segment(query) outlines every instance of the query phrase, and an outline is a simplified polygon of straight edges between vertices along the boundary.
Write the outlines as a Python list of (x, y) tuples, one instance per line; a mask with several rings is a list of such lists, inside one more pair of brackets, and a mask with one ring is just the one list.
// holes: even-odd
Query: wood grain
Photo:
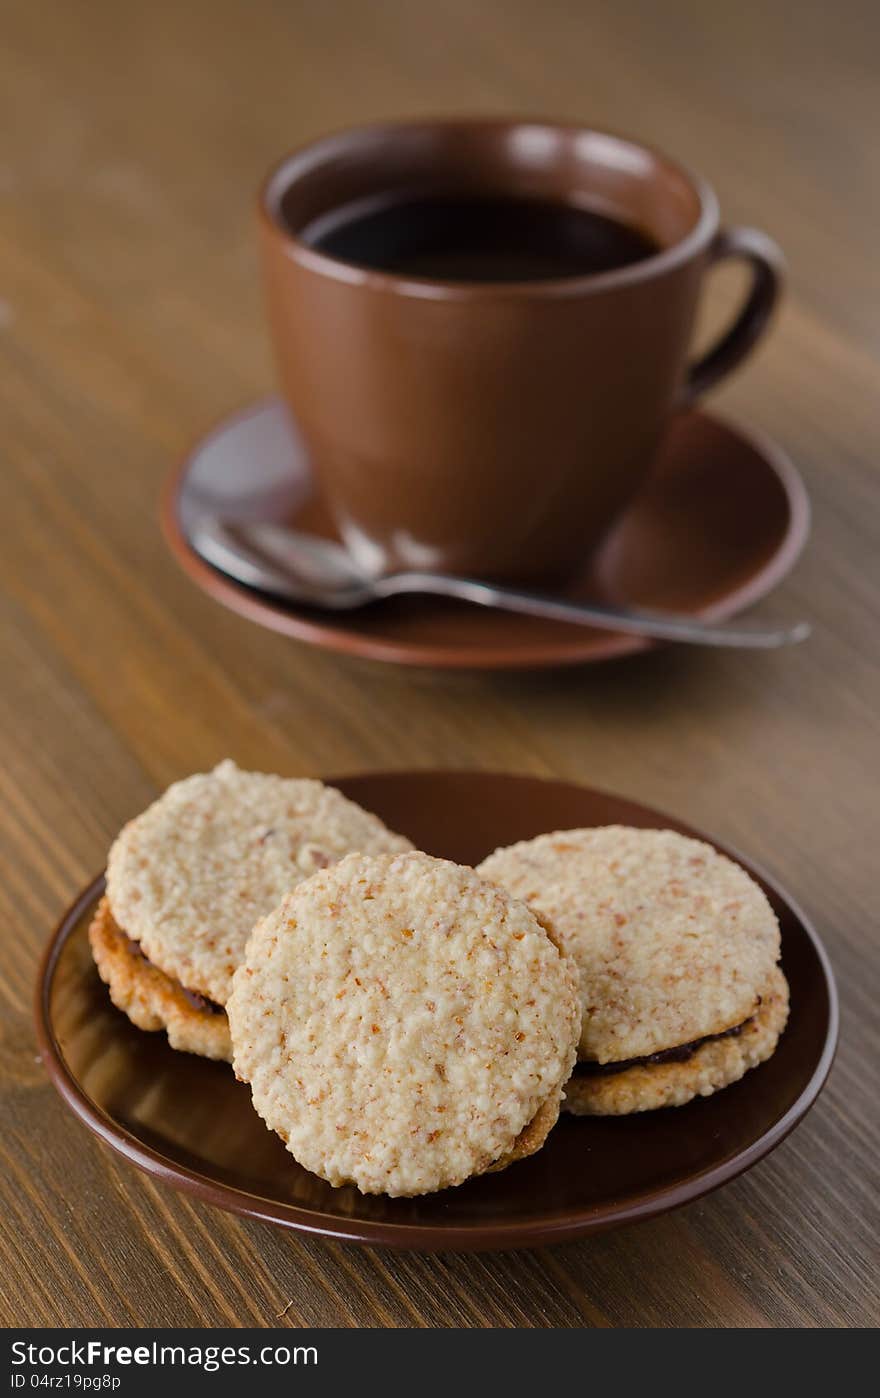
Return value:
[[(5, 1324), (463, 1326), (847, 1326), (876, 1323), (877, 1157), (876, 812), (872, 823), (880, 701), (877, 643), (878, 277), (876, 251), (878, 13), (872, 3), (798, 4), (528, 0), (193, 1), (142, 6), (4, 0), (0, 77), (0, 404), (2, 411), (0, 830), (2, 940), (0, 1318)], [(302, 775), (431, 764), (548, 773), (607, 787), (669, 809), (749, 851), (795, 892), (825, 935), (840, 981), (844, 1012), (842, 1049), (826, 1095), (794, 1137), (746, 1177), (681, 1213), (580, 1245), (513, 1255), (417, 1257), (305, 1241), (190, 1204), (120, 1164), (64, 1111), (37, 1063), (29, 1007), (36, 959), (56, 915), (101, 864), (114, 832), (167, 782), (224, 757)], [(272, 379), (258, 299), (250, 197), (260, 173), (281, 150), (327, 128), (386, 115), (507, 109), (546, 112), (642, 133), (709, 175), (728, 218), (766, 227), (786, 248), (792, 269), (789, 302), (761, 356), (713, 402), (776, 437), (800, 464), (815, 506), (810, 549), (769, 609), (813, 618), (812, 642), (784, 655), (667, 652), (608, 667), (534, 676), (438, 678), (352, 664), (258, 631), (206, 601), (172, 568), (157, 530), (157, 491), (174, 457), (215, 418), (266, 390)], [(707, 324), (729, 304), (733, 276), (719, 273), (708, 298)]]

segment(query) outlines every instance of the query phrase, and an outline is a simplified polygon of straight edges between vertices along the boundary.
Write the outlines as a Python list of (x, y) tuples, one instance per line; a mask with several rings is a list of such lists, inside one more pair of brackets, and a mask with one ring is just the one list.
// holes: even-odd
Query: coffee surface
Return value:
[(314, 220), (300, 233), (303, 240), (315, 249), (345, 263), (399, 275), (450, 281), (523, 281), (583, 277), (624, 267), (658, 253), (659, 244), (632, 226), (587, 209), (560, 201), (465, 194), (421, 196), (379, 196), (342, 206)]

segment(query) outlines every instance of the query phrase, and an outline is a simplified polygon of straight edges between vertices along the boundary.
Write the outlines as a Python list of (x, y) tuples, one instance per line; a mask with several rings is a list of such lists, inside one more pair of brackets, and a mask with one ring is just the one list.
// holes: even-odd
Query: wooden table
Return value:
[[(877, 398), (880, 386), (877, 255), (877, 8), (870, 3), (780, 5), (543, 0), (370, 0), (128, 5), (5, 0), (0, 71), (2, 510), (2, 669), (0, 675), (2, 954), (0, 1317), (6, 1324), (466, 1326), (848, 1326), (878, 1321), (872, 1286), (871, 1206), (877, 1203), (877, 1055), (876, 828), (870, 829), (880, 696), (877, 656)], [(671, 810), (751, 852), (799, 896), (827, 940), (843, 991), (843, 1043), (828, 1091), (795, 1136), (745, 1178), (680, 1213), (578, 1245), (515, 1255), (424, 1257), (327, 1245), (241, 1222), (163, 1190), (110, 1155), (62, 1107), (37, 1061), (29, 1007), (36, 960), (55, 917), (100, 865), (115, 831), (169, 782), (231, 754), (241, 763), (301, 775), (432, 764), (554, 774), (614, 789)], [(644, 133), (714, 179), (727, 219), (763, 225), (789, 254), (792, 289), (774, 335), (754, 363), (713, 401), (779, 439), (801, 467), (815, 507), (812, 543), (767, 614), (809, 615), (816, 627), (811, 643), (787, 654), (667, 652), (616, 665), (549, 674), (450, 679), (346, 662), (256, 629), (204, 599), (171, 564), (157, 527), (157, 493), (173, 459), (215, 418), (264, 392), (273, 381), (258, 297), (250, 195), (260, 174), (283, 148), (328, 128), (382, 115), (510, 109), (553, 113)], [(710, 319), (731, 292), (720, 272), (710, 297)]]

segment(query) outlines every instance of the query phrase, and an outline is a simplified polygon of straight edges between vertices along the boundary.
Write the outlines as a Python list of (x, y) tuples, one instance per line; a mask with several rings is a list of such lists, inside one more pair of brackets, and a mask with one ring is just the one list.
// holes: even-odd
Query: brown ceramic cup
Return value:
[[(511, 579), (561, 581), (578, 566), (639, 488), (670, 417), (738, 365), (759, 338), (779, 293), (782, 259), (773, 241), (753, 229), (720, 229), (717, 201), (709, 185), (642, 143), (577, 126), (528, 121), (450, 120), (379, 125), (334, 134), (286, 156), (267, 178), (260, 197), (262, 241), (270, 323), (285, 397), (303, 434), (322, 490), (346, 542), (370, 570), (417, 567)], [(301, 232), (318, 217), (357, 199), (413, 192), (537, 197), (579, 204), (633, 226), (650, 236), (659, 250), (641, 261), (595, 275), (517, 282), (454, 282), (369, 270), (336, 259), (306, 244)], [(728, 256), (746, 261), (752, 278), (744, 304), (726, 333), (695, 363), (688, 356), (699, 293), (707, 268)]]

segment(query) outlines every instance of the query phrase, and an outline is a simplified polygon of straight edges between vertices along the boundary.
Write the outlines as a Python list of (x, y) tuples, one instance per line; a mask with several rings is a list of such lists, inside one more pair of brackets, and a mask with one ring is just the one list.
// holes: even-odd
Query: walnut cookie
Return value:
[(107, 894), (93, 921), (90, 937), (94, 959), (115, 1003), (142, 1029), (167, 1029), (171, 1046), (211, 1057), (231, 1057), (224, 1004), (252, 927), (297, 883), (355, 850), (396, 852), (411, 849), (410, 841), (388, 830), (378, 818), (319, 781), (241, 771), (228, 760), (209, 773), (192, 776), (169, 787), (147, 810), (127, 824), (110, 850), (107, 873)]
[(582, 1020), (577, 1067), (566, 1092), (564, 1107), (575, 1114), (619, 1114), (684, 1103), (730, 1084), (773, 1053), (788, 1016), (788, 987), (778, 963), (780, 944), (777, 920), (762, 890), (739, 866), (703, 842), (666, 830), (643, 830), (616, 826), (551, 833), (494, 852), (477, 871), (525, 901), (580, 969)]
[(237, 1075), (251, 1084), (254, 1108), (300, 1163), (335, 1186), (353, 1183), (364, 1193), (415, 1195), (449, 1187), (538, 1150), (558, 1116), (562, 1090), (573, 1066), (580, 1019), (575, 970), (524, 905), (461, 866), (417, 852), (395, 855), (353, 855), (299, 885), (254, 930), (227, 1005)]

